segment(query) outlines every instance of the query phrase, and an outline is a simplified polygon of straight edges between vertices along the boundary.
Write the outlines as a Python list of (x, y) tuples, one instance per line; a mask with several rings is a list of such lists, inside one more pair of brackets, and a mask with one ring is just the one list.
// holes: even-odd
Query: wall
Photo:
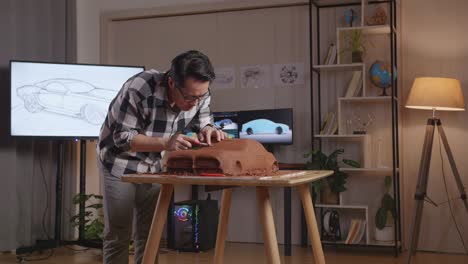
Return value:
[[(102, 12), (125, 10), (160, 7), (164, 6), (179, 5), (193, 3), (191, 0), (135, 0), (131, 1), (125, 0), (82, 0), (77, 2), (76, 6), (77, 12), (77, 63), (100, 63), (100, 17)], [(88, 193), (100, 193), (101, 186), (95, 161), (95, 155), (96, 141), (88, 141), (86, 145), (87, 153), (87, 161), (86, 174), (87, 176), (86, 189)], [(212, 2), (223, 2), (223, 0), (198, 0), (199, 3)]]
[[(458, 0), (441, 1), (437, 0), (413, 0), (409, 1), (401, 1), (401, 58), (399, 66), (399, 70), (401, 85), (401, 104), (403, 108), (415, 77), (428, 76), (458, 78), (461, 82), (465, 97), (468, 96), (468, 37), (466, 33), (468, 1)], [(402, 139), (400, 143), (402, 153), (401, 160), (403, 171), (402, 180), (404, 184), (404, 197), (405, 227), (407, 232), (413, 210), (413, 200), (422, 149), (426, 120), (432, 114), (428, 111), (402, 109)], [(419, 245), (419, 249), (433, 251), (456, 252), (463, 252), (463, 248), (451, 218), (448, 203), (435, 207), (425, 202)], [(467, 125), (468, 112), (439, 112), (438, 116), (442, 121), (463, 182), (468, 186), (468, 165), (464, 159), (465, 152), (468, 147), (467, 135)], [(428, 188), (428, 196), (438, 204), (447, 200), (442, 173), (441, 157), (439, 153), (439, 141), (436, 134), (433, 149)], [(457, 223), (461, 226), (464, 239), (468, 243), (468, 215), (459, 199), (452, 202), (455, 216)], [(460, 197), (454, 181), (444, 151), (442, 150), (443, 164), (450, 198)]]
[[(125, 0), (79, 0), (77, 3), (77, 56), (78, 62), (87, 63), (99, 63), (100, 53), (100, 16), (101, 12), (147, 8), (152, 8), (166, 6), (186, 4), (191, 4), (195, 2), (191, 0), (160, 0), (156, 1), (152, 0), (135, 0), (131, 1)], [(217, 2), (222, 2), (226, 0), (197, 0), (196, 3)]]
[[(58, 141), (41, 138), (25, 137), (19, 138), (10, 136), (10, 77), (9, 60), (47, 61), (64, 62), (74, 59), (70, 53), (72, 41), (67, 38), (74, 34), (66, 27), (74, 15), (66, 16), (73, 12), (67, 8), (71, 6), (71, 1), (55, 0), (36, 1), (26, 0), (9, 1), (0, 1), (0, 34), (2, 38), (0, 52), (0, 117), (4, 122), (0, 128), (0, 165), (2, 169), (0, 191), (0, 206), (2, 210), (0, 220), (0, 251), (7, 251), (21, 247), (32, 246), (36, 244), (36, 239), (46, 239), (53, 237), (54, 227), (55, 191)], [(76, 158), (72, 155), (73, 145), (65, 142), (63, 181), (62, 214), (62, 239), (70, 240), (73, 228), (69, 222), (72, 206), (71, 201), (75, 184), (75, 178), (74, 171)]]
[[(272, 56), (268, 57), (268, 61), (278, 59), (282, 62), (284, 62), (280, 60), (286, 58), (291, 59), (291, 56), (294, 56), (294, 61), (303, 61), (307, 66), (307, 62), (303, 55), (303, 49), (307, 51), (307, 43), (305, 34), (307, 26), (306, 20), (303, 21), (301, 20), (299, 28), (296, 30), (286, 30), (287, 33), (294, 35), (290, 38), (294, 40), (293, 42), (289, 41), (285, 34), (282, 35), (281, 41), (276, 41), (278, 46), (278, 51), (275, 53), (276, 57)], [(260, 229), (261, 228), (257, 227), (258, 223), (255, 212), (256, 211), (255, 194), (254, 190), (236, 190), (236, 196), (241, 197), (247, 199), (246, 203), (253, 203), (248, 209), (254, 217), (252, 219), (253, 224), (251, 226), (254, 232), (247, 230), (240, 232), (235, 228), (230, 234), (235, 235), (232, 239), (238, 241), (242, 241), (261, 242), (261, 236)], [(100, 187), (99, 184), (98, 174), (95, 168), (94, 162), (92, 162), (94, 158), (94, 153), (90, 153), (95, 149), (94, 143), (90, 142), (92, 143), (88, 143), (88, 155), (87, 161), (89, 162), (87, 168), (87, 173), (88, 177), (87, 184), (88, 182), (87, 192), (98, 192)], [(162, 68), (165, 69), (167, 65), (162, 66), (156, 64), (155, 60), (148, 60), (148, 58), (165, 58), (165, 56), (168, 51), (161, 55), (152, 54), (152, 56), (141, 57), (138, 49), (132, 52), (134, 53), (124, 52), (132, 55), (130, 61), (126, 60), (116, 60), (119, 64), (124, 62), (128, 64), (137, 63), (131, 60), (135, 60), (137, 58), (144, 58), (137, 61), (141, 64), (158, 69)], [(298, 200), (296, 195), (294, 193), (294, 198), (293, 206), (294, 208), (293, 223), (296, 223), (293, 233), (293, 239), (297, 244), (299, 241), (299, 208), (296, 208), (299, 204)], [(287, 25), (290, 23), (297, 23), (298, 17), (293, 13), (292, 17), (286, 16), (276, 17), (278, 16), (270, 16), (267, 18), (268, 20), (262, 19), (260, 26), (264, 26), (265, 21), (273, 21), (277, 20), (276, 23), (279, 24), (279, 23)], [(272, 192), (277, 199), (275, 199), (275, 207), (280, 208), (276, 213), (277, 217), (277, 226), (282, 227), (282, 219), (283, 214), (282, 207), (282, 189), (279, 189)], [(222, 52), (218, 54), (213, 54), (215, 55), (212, 59), (216, 65), (216, 60), (223, 62), (223, 58), (227, 61), (224, 63), (233, 63), (237, 57), (238, 53), (229, 53), (230, 58), (226, 59), (227, 53), (223, 56)], [(242, 217), (242, 214), (239, 212), (245, 211), (244, 202), (240, 200), (233, 204), (233, 217)], [(289, 93), (287, 96), (283, 95), (277, 95), (276, 97), (273, 95), (269, 96), (269, 98), (287, 98), (291, 99), (291, 94), (297, 94), (297, 96), (292, 96), (293, 100), (295, 97), (297, 100), (302, 102), (307, 91), (302, 92), (297, 92)], [(99, 54), (94, 50), (87, 53), (82, 53), (87, 50), (78, 44), (78, 60), (81, 62), (90, 62), (82, 60), (88, 56), (98, 56), (89, 54)], [(185, 189), (177, 188), (175, 196), (176, 200), (180, 200), (190, 198), (186, 195), (189, 193), (189, 189)], [(302, 153), (307, 151), (302, 149), (301, 150), (293, 153), (286, 153), (287, 151), (282, 148), (281, 149), (282, 154), (289, 154), (286, 156), (298, 156), (302, 158)], [(92, 10), (91, 6), (84, 7), (78, 8), (78, 18), (86, 19), (80, 14), (80, 10)], [(271, 31), (270, 29), (268, 36), (271, 37), (271, 32), (275, 27), (279, 27), (278, 31), (282, 28), (274, 23), (270, 25)], [(270, 45), (267, 40), (263, 40), (262, 45), (273, 49), (274, 46)], [(285, 104), (289, 104), (284, 100), (277, 100), (279, 105), (280, 106), (285, 107)], [(153, 40), (154, 34), (144, 41), (146, 44), (151, 43), (150, 39)], [(279, 236), (279, 240), (282, 241), (282, 234), (283, 236), (282, 228), (278, 232)], [(236, 39), (247, 39), (252, 36), (243, 35)], [(223, 46), (236, 45), (234, 41), (230, 41)], [(80, 31), (82, 34), (85, 30), (78, 28), (78, 39), (80, 39)], [(107, 12), (110, 11), (115, 14), (115, 9), (109, 10), (103, 8), (102, 10)], [(230, 40), (234, 37), (222, 37), (221, 35), (220, 39)], [(305, 142), (301, 148), (307, 148), (308, 144)], [(230, 24), (228, 24), (235, 28), (237, 22), (235, 24), (234, 22)], [(83, 27), (83, 23), (78, 20), (78, 25)], [(259, 17), (261, 18), (265, 15), (256, 15), (252, 17)], [(233, 32), (241, 32), (244, 30), (237, 29)], [(104, 61), (113, 63), (114, 61), (111, 59)], [(235, 209), (238, 204), (239, 209), (237, 214)], [(215, 198), (220, 198), (220, 195), (214, 194)], [(285, 48), (292, 44), (294, 48)], [(164, 63), (169, 60), (165, 59), (163, 61), (158, 63)], [(180, 2), (181, 6), (188, 6), (181, 2)], [(122, 13), (132, 13), (132, 11), (126, 11)], [(118, 44), (124, 45), (125, 40)], [(96, 39), (94, 39), (96, 44), (100, 42)], [(127, 47), (124, 51), (132, 50)], [(123, 53), (119, 52), (118, 55), (122, 55), (124, 57)], [(304, 129), (304, 133), (307, 133), (307, 129)], [(300, 89), (295, 89), (293, 90), (303, 91)], [(299, 139), (298, 144), (300, 145), (301, 141)], [(304, 6), (301, 10), (306, 10)], [(299, 37), (293, 34), (299, 34)], [(265, 95), (260, 98), (264, 99)], [(159, 50), (155, 50), (156, 54)], [(232, 16), (233, 21), (236, 21)], [(227, 49), (232, 50), (232, 47)], [(210, 37), (206, 39), (209, 41)], [(257, 102), (264, 102), (261, 100)], [(217, 109), (220, 110), (226, 110), (224, 109)], [(141, 11), (137, 11), (138, 14)], [(228, 15), (226, 19), (230, 17)], [(247, 18), (251, 18), (248, 15)], [(123, 23), (119, 23), (120, 26)], [(228, 29), (227, 32), (231, 32)], [(248, 31), (252, 33), (252, 30)], [(98, 63), (98, 60), (94, 61)], [(289, 108), (292, 105), (288, 105)], [(302, 115), (306, 115), (304, 112)], [(158, 8), (159, 10), (163, 8)], [(291, 15), (292, 14), (286, 13), (287, 14)], [(144, 31), (146, 29), (141, 29)], [(285, 23), (279, 22), (281, 21)], [(236, 95), (237, 97), (240, 95)], [(291, 149), (290, 147), (287, 149)], [(249, 12), (246, 13), (250, 14)], [(186, 30), (190, 31), (189, 29)], [(298, 55), (302, 54), (301, 56)], [(272, 102), (275, 103), (276, 101)], [(101, 56), (102, 59), (102, 53)]]

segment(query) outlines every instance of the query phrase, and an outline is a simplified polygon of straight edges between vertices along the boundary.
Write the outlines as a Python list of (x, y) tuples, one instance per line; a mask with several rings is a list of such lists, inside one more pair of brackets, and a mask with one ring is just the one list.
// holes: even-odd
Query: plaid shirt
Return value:
[(110, 104), (107, 116), (101, 129), (97, 147), (97, 154), (102, 164), (112, 175), (119, 177), (124, 174), (133, 173), (153, 173), (161, 171), (161, 152), (132, 152), (130, 145), (134, 135), (141, 134), (152, 137), (170, 138), (175, 133), (188, 130), (197, 132), (206, 125), (213, 124), (213, 120), (209, 106), (211, 98), (207, 98), (189, 111), (173, 111), (169, 104), (166, 87), (161, 85), (164, 74), (155, 70), (149, 70), (136, 75), (128, 80)]

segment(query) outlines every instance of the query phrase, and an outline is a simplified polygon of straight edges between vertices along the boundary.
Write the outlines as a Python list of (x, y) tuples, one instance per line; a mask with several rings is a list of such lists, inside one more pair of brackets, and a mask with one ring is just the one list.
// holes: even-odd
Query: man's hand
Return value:
[(179, 133), (177, 133), (170, 137), (166, 144), (166, 150), (170, 151), (181, 150), (186, 150), (192, 148), (193, 145), (199, 145), (200, 141), (196, 138), (187, 136), (183, 134)]
[(227, 135), (226, 133), (211, 126), (205, 126), (200, 132), (199, 137), (200, 141), (208, 143), (210, 146), (211, 144), (211, 140), (212, 138), (219, 142), (225, 139)]

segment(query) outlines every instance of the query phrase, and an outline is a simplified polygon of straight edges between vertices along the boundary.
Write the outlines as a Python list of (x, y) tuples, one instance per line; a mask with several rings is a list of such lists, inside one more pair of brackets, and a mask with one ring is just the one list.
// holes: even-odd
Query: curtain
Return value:
[[(55, 195), (55, 184), (57, 169), (58, 151), (58, 141), (49, 139), (21, 138), (14, 138), (9, 136), (10, 113), (9, 61), (13, 59), (18, 60), (61, 62), (73, 62), (75, 57), (75, 0), (1, 0), (0, 6), (0, 117), (3, 122), (0, 128), (0, 165), (2, 169), (0, 177), (0, 251), (11, 250), (21, 247), (34, 246), (37, 239), (52, 239), (54, 235)], [(63, 239), (72, 238), (73, 230), (68, 220), (73, 211), (71, 204), (71, 198), (76, 192), (76, 146), (74, 142), (63, 141), (64, 151), (62, 226)]]

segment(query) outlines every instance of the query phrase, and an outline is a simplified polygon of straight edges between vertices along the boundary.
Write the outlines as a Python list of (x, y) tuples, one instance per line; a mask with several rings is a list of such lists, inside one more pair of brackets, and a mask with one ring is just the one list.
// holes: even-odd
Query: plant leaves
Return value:
[(72, 216), (70, 219), (70, 222), (75, 222), (78, 218), (78, 221), (80, 216), (78, 215), (74, 215), (76, 216)]
[(318, 181), (314, 181), (311, 185), (313, 190), (318, 193), (321, 190), (322, 186), (322, 181), (320, 180)]
[(347, 190), (345, 186), (343, 185), (338, 185), (336, 186), (334, 187), (336, 188), (332, 188), (333, 191), (339, 193), (339, 192), (343, 192)]
[[(73, 204), (77, 205), (83, 202), (85, 203), (91, 201), (95, 202), (85, 207), (86, 209), (84, 213), (75, 215), (70, 217), (70, 221), (74, 227), (78, 227), (81, 224), (83, 224), (85, 228), (84, 238), (88, 240), (103, 239), (104, 224), (101, 217), (94, 218), (98, 211), (94, 211), (103, 207), (101, 200), (103, 199), (103, 195), (89, 194), (76, 194), (73, 198)], [(85, 219), (80, 219), (82, 217)]]
[(93, 204), (86, 206), (86, 208), (90, 208), (99, 209), (103, 207), (103, 205), (99, 203), (95, 204)]
[(89, 196), (85, 194), (78, 194), (73, 197), (73, 201), (72, 201), (75, 205), (80, 203), (82, 202), (86, 202), (89, 198)]
[(384, 228), (387, 221), (387, 210), (381, 207), (382, 208), (379, 208), (376, 214), (375, 220), (375, 224), (378, 229), (381, 230)]
[(94, 219), (89, 225), (85, 226), (85, 233), (84, 235), (85, 239), (91, 240), (98, 239), (102, 239), (103, 236), (104, 224), (97, 219)]
[(391, 176), (386, 176), (384, 180), (385, 182), (385, 187), (387, 191), (388, 192), (390, 188), (392, 183), (392, 179)]
[[(330, 170), (334, 172), (334, 174), (326, 178), (328, 185), (333, 192), (341, 192), (346, 191), (346, 179), (348, 176), (343, 172), (339, 170), (339, 163), (338, 156), (344, 153), (344, 148), (340, 148), (335, 150), (329, 155), (324, 154), (321, 150), (313, 150), (308, 153), (304, 154), (304, 157), (310, 157), (310, 160), (306, 164), (306, 169), (319, 170)], [(353, 167), (362, 167), (359, 163), (351, 160), (343, 159), (343, 163)], [(318, 192), (322, 187), (319, 183), (323, 181), (316, 181), (312, 188)]]
[(303, 156), (304, 158), (308, 158), (314, 154), (314, 150), (312, 150), (309, 152), (304, 154)]
[(361, 168), (361, 164), (359, 162), (352, 160), (346, 159), (341, 160), (343, 161), (343, 163), (349, 166), (356, 168)]
[(388, 193), (384, 195), (382, 199), (382, 208), (386, 209), (384, 210), (389, 210), (389, 211), (393, 210), (394, 206), (394, 200)]
[(344, 149), (342, 148), (338, 149), (337, 149), (328, 156), (329, 160), (336, 160), (339, 154), (340, 155), (344, 153)]

